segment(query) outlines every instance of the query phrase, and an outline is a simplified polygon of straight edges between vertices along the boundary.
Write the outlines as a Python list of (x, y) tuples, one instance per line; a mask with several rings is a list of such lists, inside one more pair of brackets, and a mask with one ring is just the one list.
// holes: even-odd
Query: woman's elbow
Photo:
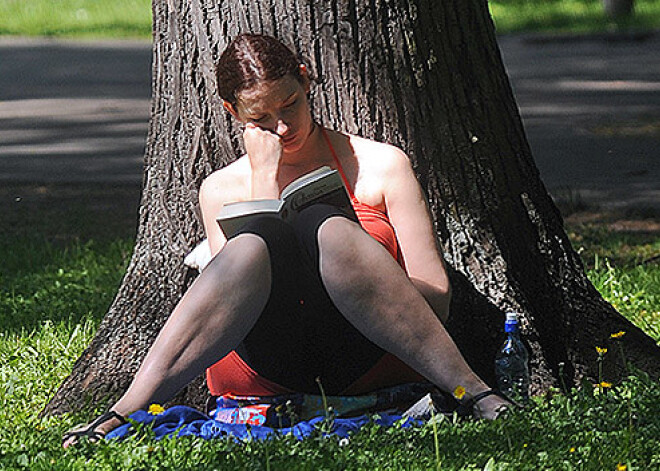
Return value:
[(441, 300), (438, 315), (442, 322), (446, 322), (449, 316), (449, 310), (451, 301), (452, 293), (452, 289), (451, 284), (448, 279), (445, 283), (438, 287), (438, 295)]
[(437, 288), (440, 295), (447, 298), (448, 300), (451, 299), (452, 293), (452, 287), (450, 282), (448, 278), (446, 277), (445, 276), (441, 283), (439, 283), (438, 288)]

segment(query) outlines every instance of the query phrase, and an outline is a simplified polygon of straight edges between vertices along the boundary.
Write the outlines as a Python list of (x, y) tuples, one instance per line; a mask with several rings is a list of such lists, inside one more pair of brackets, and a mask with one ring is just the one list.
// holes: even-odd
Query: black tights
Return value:
[(273, 217), (264, 217), (246, 224), (239, 232), (255, 234), (265, 241), (270, 255), (272, 278), (270, 297), (261, 315), (252, 329), (236, 350), (241, 358), (262, 377), (298, 392), (318, 393), (317, 376), (327, 394), (339, 394), (369, 370), (385, 353), (348, 322), (331, 301), (322, 282), (319, 270), (318, 230), (323, 222), (330, 217), (345, 217), (344, 213), (331, 206), (320, 204), (305, 208), (291, 225)]

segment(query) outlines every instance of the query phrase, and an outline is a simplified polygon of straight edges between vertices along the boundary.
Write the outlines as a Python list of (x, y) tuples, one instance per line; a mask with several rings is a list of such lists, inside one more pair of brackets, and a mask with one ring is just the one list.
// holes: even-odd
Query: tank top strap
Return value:
[(346, 187), (348, 194), (353, 201), (355, 198), (352, 189), (344, 172), (340, 162), (324, 127), (321, 126), (321, 131), (327, 145), (331, 153), (335, 163), (338, 171)]

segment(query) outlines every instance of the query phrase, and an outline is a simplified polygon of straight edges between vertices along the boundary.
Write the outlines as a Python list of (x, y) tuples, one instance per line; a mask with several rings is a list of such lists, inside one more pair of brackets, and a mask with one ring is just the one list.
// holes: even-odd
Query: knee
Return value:
[(260, 272), (270, 270), (270, 258), (267, 244), (261, 236), (250, 233), (242, 233), (230, 239), (220, 252), (214, 257), (206, 268), (203, 273), (211, 275), (221, 276), (225, 277), (232, 274), (243, 275), (252, 271)]
[[(370, 237), (357, 224), (343, 217), (331, 217), (324, 221), (319, 228), (317, 235), (318, 243), (322, 265), (329, 265), (347, 268), (355, 263), (361, 255), (360, 246), (361, 240), (365, 237)], [(347, 270), (346, 276), (350, 275), (351, 270)]]
[(226, 259), (246, 264), (260, 264), (282, 249), (282, 244), (286, 245), (293, 237), (292, 232), (288, 225), (278, 218), (265, 216), (247, 222), (236, 235), (229, 239), (223, 249), (215, 259)]

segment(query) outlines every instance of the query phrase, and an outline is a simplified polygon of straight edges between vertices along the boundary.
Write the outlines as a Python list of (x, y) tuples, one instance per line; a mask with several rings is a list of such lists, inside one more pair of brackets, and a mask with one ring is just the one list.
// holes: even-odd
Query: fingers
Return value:
[(275, 132), (258, 126), (253, 123), (247, 122), (243, 134), (245, 148), (253, 168), (260, 168), (264, 169), (273, 168), (278, 168), (282, 152), (282, 145), (281, 138)]
[(265, 127), (261, 127), (252, 122), (247, 122), (244, 127), (243, 132), (244, 137), (248, 133), (254, 133), (255, 135), (259, 135), (272, 136), (280, 140), (280, 136), (273, 130)]

